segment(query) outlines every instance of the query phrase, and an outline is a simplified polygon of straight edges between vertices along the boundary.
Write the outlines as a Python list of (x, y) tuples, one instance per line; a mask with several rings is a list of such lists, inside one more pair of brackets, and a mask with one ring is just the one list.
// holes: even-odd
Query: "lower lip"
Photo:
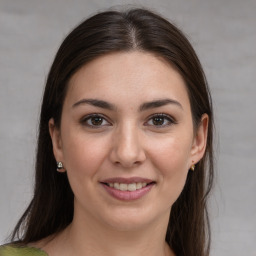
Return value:
[(101, 183), (107, 192), (113, 197), (119, 200), (129, 201), (133, 200), (137, 200), (137, 199), (141, 198), (149, 192), (154, 185), (154, 183), (148, 185), (140, 189), (133, 191), (124, 191), (118, 190), (114, 188), (108, 186), (108, 185)]

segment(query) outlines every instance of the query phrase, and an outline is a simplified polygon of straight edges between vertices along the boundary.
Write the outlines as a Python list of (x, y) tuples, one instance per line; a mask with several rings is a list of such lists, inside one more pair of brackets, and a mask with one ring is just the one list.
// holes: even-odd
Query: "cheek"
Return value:
[[(65, 166), (69, 173), (72, 173), (72, 175), (76, 175), (76, 178), (82, 180), (89, 177), (93, 178), (100, 166), (103, 161), (104, 161), (106, 152), (107, 151), (106, 146), (107, 144), (102, 140), (95, 140), (95, 137), (91, 138), (78, 133), (74, 135), (64, 139), (65, 143), (63, 146), (63, 150), (64, 156)], [(71, 133), (74, 134), (76, 133)]]
[(160, 142), (158, 139), (158, 143), (154, 143), (154, 147), (151, 151), (151, 157), (164, 175), (171, 175), (172, 171), (174, 173), (179, 172), (185, 169), (186, 171), (188, 164), (190, 155), (191, 145), (191, 139), (189, 138), (175, 137), (173, 137), (163, 139)]
[[(106, 147), (104, 144), (104, 140), (99, 141), (94, 139), (77, 134), (78, 135), (66, 138), (64, 146), (63, 144), (64, 159), (67, 171), (69, 182), (76, 199), (80, 203), (84, 201), (85, 195), (88, 201), (90, 197), (93, 198), (93, 192), (95, 188), (95, 183), (97, 183), (97, 176), (101, 167), (103, 160), (104, 162), (106, 151)], [(90, 202), (93, 204), (98, 202)]]
[(188, 172), (188, 166), (190, 149), (190, 145), (189, 140), (182, 139), (173, 139), (165, 140), (160, 147), (160, 145), (154, 148), (154, 156), (152, 155), (153, 162), (155, 167), (158, 171), (160, 179), (160, 183), (162, 184), (161, 188), (166, 201), (172, 205), (176, 200), (180, 194), (185, 184)]

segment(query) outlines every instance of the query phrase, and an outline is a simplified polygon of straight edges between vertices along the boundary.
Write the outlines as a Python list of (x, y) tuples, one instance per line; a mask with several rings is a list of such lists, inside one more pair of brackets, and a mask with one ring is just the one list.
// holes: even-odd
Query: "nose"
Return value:
[(116, 165), (119, 165), (126, 168), (130, 168), (141, 164), (146, 160), (146, 156), (145, 151), (143, 145), (141, 136), (139, 136), (139, 130), (140, 129), (135, 126), (130, 125), (126, 125), (125, 127), (118, 129), (117, 130), (113, 135), (113, 144), (110, 156), (111, 161)]

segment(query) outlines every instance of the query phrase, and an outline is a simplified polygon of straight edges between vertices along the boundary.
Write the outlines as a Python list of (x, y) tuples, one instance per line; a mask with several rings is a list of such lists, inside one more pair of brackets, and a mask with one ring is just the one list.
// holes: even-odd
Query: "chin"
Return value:
[[(115, 211), (112, 211), (108, 217), (106, 214), (102, 220), (104, 219), (105, 223), (109, 225), (112, 228), (118, 231), (134, 231), (144, 229), (151, 225), (155, 222), (156, 223), (161, 219), (162, 222), (163, 218), (163, 214), (157, 213), (153, 214), (153, 210), (147, 209), (143, 208), (145, 209), (119, 209)], [(165, 214), (169, 220), (169, 216), (170, 212), (169, 211), (164, 214), (164, 216)]]

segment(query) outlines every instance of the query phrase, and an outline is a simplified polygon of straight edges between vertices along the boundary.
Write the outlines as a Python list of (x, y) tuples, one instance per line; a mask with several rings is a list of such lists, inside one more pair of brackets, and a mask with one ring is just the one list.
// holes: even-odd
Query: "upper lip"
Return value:
[(139, 177), (131, 177), (127, 178), (121, 177), (112, 177), (114, 178), (110, 178), (99, 181), (102, 183), (121, 183), (125, 184), (138, 183), (148, 183), (146, 184), (151, 183), (155, 181), (147, 178)]

